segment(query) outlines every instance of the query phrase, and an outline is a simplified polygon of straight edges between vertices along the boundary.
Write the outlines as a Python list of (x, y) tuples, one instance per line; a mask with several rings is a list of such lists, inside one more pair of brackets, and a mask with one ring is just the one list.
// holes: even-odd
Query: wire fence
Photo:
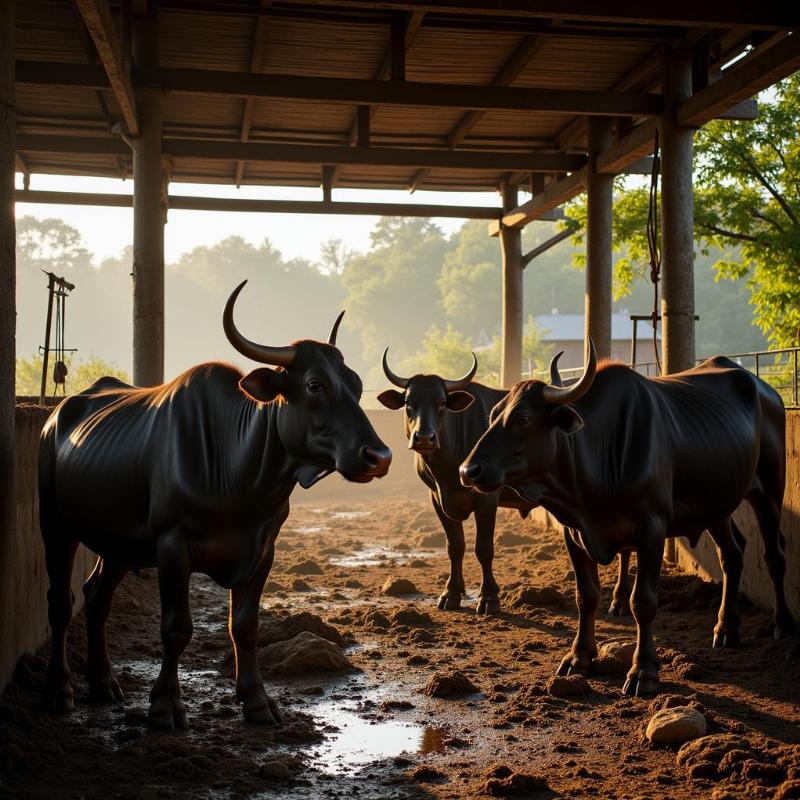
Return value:
[[(730, 354), (726, 357), (752, 372), (773, 387), (781, 396), (787, 408), (800, 408), (800, 385), (798, 376), (800, 371), (800, 347), (769, 350)], [(658, 376), (658, 368), (655, 362), (642, 362), (631, 365), (635, 370), (648, 377)], [(564, 381), (580, 377), (583, 372), (583, 367), (559, 370)], [(549, 376), (546, 370), (538, 370), (525, 376), (548, 381)], [(697, 359), (696, 364), (702, 363), (705, 359)]]

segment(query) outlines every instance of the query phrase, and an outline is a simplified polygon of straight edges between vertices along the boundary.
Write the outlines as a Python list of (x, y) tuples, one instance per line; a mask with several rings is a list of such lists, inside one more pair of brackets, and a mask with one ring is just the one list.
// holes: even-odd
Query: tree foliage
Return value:
[[(69, 356), (65, 359), (68, 370), (66, 381), (67, 395), (84, 389), (102, 377), (110, 376), (118, 378), (126, 383), (130, 383), (130, 375), (115, 364), (107, 361), (95, 355), (91, 355), (85, 360)], [(29, 358), (17, 357), (16, 362), (16, 395), (38, 397), (40, 392), (43, 361), (42, 355), (34, 355)], [(46, 391), (48, 396), (52, 396), (56, 390), (52, 378), (53, 361), (51, 357), (49, 364), (49, 372)]]

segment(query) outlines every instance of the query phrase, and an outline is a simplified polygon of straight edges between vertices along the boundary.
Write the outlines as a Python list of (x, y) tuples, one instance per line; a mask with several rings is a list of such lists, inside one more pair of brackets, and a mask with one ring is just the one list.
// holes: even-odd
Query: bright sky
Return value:
[[(367, 250), (370, 244), (369, 235), (378, 218), (370, 216), (278, 214), (258, 213), (189, 211), (171, 210), (165, 232), (165, 254), (167, 262), (175, 261), (182, 253), (196, 246), (213, 244), (229, 236), (238, 235), (255, 244), (268, 237), (286, 258), (303, 257), (313, 261), (318, 257), (321, 244), (331, 238), (341, 239), (349, 250)], [(17, 203), (17, 216), (30, 215), (38, 218), (59, 217), (80, 231), (89, 250), (95, 254), (98, 262), (106, 257), (115, 256), (132, 240), (132, 209), (61, 205)], [(494, 193), (459, 193), (386, 191), (334, 189), (333, 200), (367, 202), (431, 203), (482, 206), (500, 204), (500, 198)], [(172, 194), (234, 198), (321, 200), (321, 190), (316, 188), (288, 187), (241, 187), (174, 183), (169, 187)], [(115, 179), (33, 174), (29, 188), (39, 190), (131, 194), (133, 182)], [(440, 219), (436, 221), (447, 233), (458, 229), (464, 222), (459, 219)], [(17, 186), (22, 189), (22, 175), (17, 174)]]

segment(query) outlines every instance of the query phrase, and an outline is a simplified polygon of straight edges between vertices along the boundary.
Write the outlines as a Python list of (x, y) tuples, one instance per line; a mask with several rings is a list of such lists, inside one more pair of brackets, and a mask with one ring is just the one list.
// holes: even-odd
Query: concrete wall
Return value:
[[(0, 566), (0, 607), (2, 611), (0, 631), (0, 692), (11, 677), (19, 657), (24, 653), (35, 651), (49, 635), (46, 598), (48, 583), (44, 562), (44, 551), (39, 528), (37, 472), (39, 433), (51, 410), (34, 405), (16, 405), (16, 433), (14, 499), (16, 515), (16, 534), (3, 539)], [(73, 578), (73, 589), (76, 600), (76, 610), (81, 608), (83, 597), (80, 587), (94, 564), (94, 556), (81, 546), (77, 554)]]

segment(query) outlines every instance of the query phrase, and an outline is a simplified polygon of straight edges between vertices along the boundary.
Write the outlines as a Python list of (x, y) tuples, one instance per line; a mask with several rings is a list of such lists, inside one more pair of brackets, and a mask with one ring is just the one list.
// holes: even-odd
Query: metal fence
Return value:
[[(773, 387), (781, 396), (787, 408), (800, 408), (800, 383), (799, 379), (800, 367), (800, 347), (727, 354), (729, 358), (758, 376)], [(658, 374), (658, 368), (655, 362), (643, 362), (630, 365), (644, 376), (653, 377)], [(581, 367), (560, 370), (561, 378), (566, 380), (579, 377), (583, 371)], [(547, 380), (548, 376), (547, 371), (541, 370), (527, 376)], [(696, 364), (702, 363), (705, 359), (697, 359)]]

